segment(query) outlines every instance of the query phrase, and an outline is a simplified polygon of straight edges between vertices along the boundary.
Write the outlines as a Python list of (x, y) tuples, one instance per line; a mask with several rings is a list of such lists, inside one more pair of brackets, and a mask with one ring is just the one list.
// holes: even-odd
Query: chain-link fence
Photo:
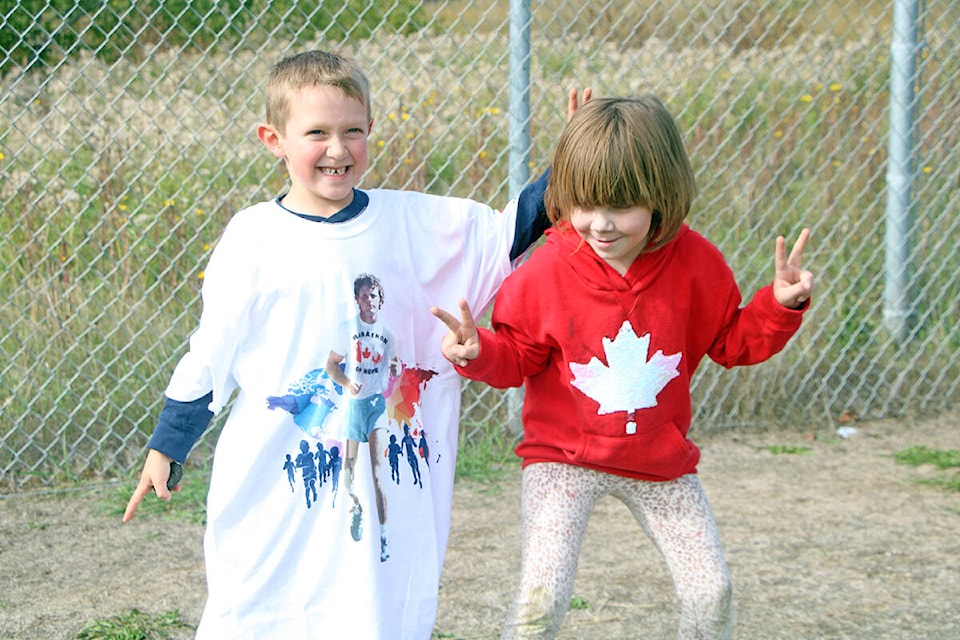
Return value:
[[(233, 211), (282, 191), (285, 179), (252, 133), (262, 113), (262, 85), (270, 64), (287, 54), (313, 47), (341, 50), (357, 58), (371, 76), (376, 125), (371, 140), (373, 161), (363, 184), (468, 196), (496, 205), (507, 202), (516, 156), (533, 176), (545, 168), (565, 118), (565, 90), (591, 84), (597, 96), (653, 91), (664, 98), (685, 131), (701, 190), (689, 222), (722, 247), (747, 295), (770, 279), (775, 235), (794, 237), (805, 224), (814, 230), (804, 261), (818, 274), (818, 291), (804, 328), (783, 354), (758, 367), (726, 371), (707, 363), (694, 381), (696, 430), (765, 424), (830, 426), (841, 420), (939, 412), (954, 407), (958, 394), (960, 223), (960, 59), (960, 32), (954, 3), (907, 4), (907, 38), (894, 29), (894, 3), (877, 0), (635, 0), (631, 2), (532, 2), (526, 23), (522, 3), (395, 0), (391, 3), (210, 0), (28, 0), (0, 2), (0, 211), (3, 233), (0, 237), (0, 485), (14, 491), (90, 476), (129, 474), (139, 463), (167, 381), (200, 312), (198, 291), (209, 252)], [(518, 395), (465, 385), (463, 432), (516, 420)], [(908, 60), (907, 132), (905, 174), (891, 171), (893, 80), (902, 75), (890, 57)], [(509, 111), (528, 100), (530, 149), (516, 149)], [(891, 226), (890, 185), (908, 197)], [(517, 50), (530, 72), (519, 102)], [(514, 46), (529, 29), (529, 61)], [(891, 291), (909, 307), (890, 310)]]

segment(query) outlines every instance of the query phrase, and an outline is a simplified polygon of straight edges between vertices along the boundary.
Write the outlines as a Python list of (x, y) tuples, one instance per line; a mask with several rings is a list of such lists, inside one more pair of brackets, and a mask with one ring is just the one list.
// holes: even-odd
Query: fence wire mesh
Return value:
[[(358, 59), (371, 77), (376, 125), (370, 140), (373, 159), (363, 184), (460, 195), (499, 205), (508, 200), (509, 2), (395, 0), (391, 3), (244, 0), (80, 0), (2, 0), (0, 4), (0, 217), (0, 291), (0, 486), (15, 491), (90, 477), (129, 475), (139, 465), (166, 383), (198, 318), (204, 263), (231, 213), (284, 190), (284, 177), (254, 136), (268, 65), (291, 53), (313, 47), (343, 51)], [(530, 172), (543, 171), (565, 118), (564, 97), (569, 87), (591, 85), (596, 96), (656, 92), (667, 102), (686, 135), (701, 191), (689, 221), (724, 250), (747, 297), (771, 278), (774, 237), (813, 227), (806, 261), (818, 276), (818, 292), (803, 329), (783, 354), (758, 367), (727, 371), (705, 363), (694, 382), (695, 430), (761, 425), (831, 425), (844, 420), (927, 414), (952, 409), (958, 396), (960, 137), (960, 34), (954, 2), (922, 4), (918, 13), (908, 261), (909, 331), (899, 336), (884, 327), (885, 221), (893, 5), (879, 0), (645, 0), (588, 3), (556, 0), (532, 3), (530, 23)], [(465, 383), (462, 434), (469, 438), (485, 425), (516, 425), (519, 396)], [(213, 439), (208, 437), (197, 451), (209, 456)]]

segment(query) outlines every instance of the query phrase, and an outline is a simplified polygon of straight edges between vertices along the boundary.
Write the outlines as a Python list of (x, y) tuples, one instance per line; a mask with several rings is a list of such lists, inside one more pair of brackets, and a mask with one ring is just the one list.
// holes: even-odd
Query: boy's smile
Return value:
[(290, 177), (291, 187), (283, 202), (286, 207), (299, 213), (328, 217), (350, 204), (353, 198), (353, 189), (360, 181), (368, 162), (367, 138), (372, 126), (372, 120), (368, 120), (366, 106), (359, 101), (347, 96), (338, 88), (326, 85), (303, 88), (288, 98), (288, 116), (283, 132), (269, 125), (261, 126), (259, 133), (261, 139), (276, 156), (284, 160)]

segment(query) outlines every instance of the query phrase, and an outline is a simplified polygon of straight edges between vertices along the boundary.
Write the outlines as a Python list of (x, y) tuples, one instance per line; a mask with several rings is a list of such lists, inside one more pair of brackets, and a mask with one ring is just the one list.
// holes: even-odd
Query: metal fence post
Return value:
[(511, 197), (516, 197), (529, 181), (530, 137), (530, 25), (531, 18), (530, 0), (510, 0), (510, 33), (509, 44), (510, 58), (509, 81), (509, 186)]
[(918, 8), (916, 0), (895, 0), (891, 55), (890, 96), (890, 122), (888, 148), (886, 223), (885, 286), (883, 316), (884, 324), (894, 339), (901, 342), (907, 338), (910, 320), (913, 313), (909, 283), (910, 273), (911, 232), (913, 221), (911, 200), (913, 139), (916, 73)]
[[(509, 129), (509, 190), (512, 198), (517, 197), (523, 188), (529, 181), (529, 169), (531, 142), (530, 137), (530, 28), (531, 17), (530, 0), (511, 0), (510, 10)], [(523, 397), (523, 387), (507, 390), (506, 395), (508, 417), (506, 427), (511, 433), (518, 434), (523, 430), (520, 420)]]

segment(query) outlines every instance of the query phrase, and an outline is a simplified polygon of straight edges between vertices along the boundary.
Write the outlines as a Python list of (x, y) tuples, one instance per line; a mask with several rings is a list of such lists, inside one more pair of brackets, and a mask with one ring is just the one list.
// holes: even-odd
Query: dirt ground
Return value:
[[(731, 432), (696, 437), (703, 450), (700, 474), (718, 520), (735, 587), (736, 637), (744, 639), (960, 639), (960, 494), (917, 482), (946, 472), (897, 464), (891, 454), (918, 444), (940, 449), (960, 449), (960, 415), (918, 423), (887, 421), (859, 424), (850, 438), (835, 437), (832, 424), (815, 433)], [(104, 492), (116, 493), (110, 488), (48, 495), (7, 496), (0, 500), (0, 637), (4, 640), (72, 640), (86, 622), (138, 609), (155, 615), (177, 608), (189, 623), (197, 623), (205, 593), (199, 525), (173, 524), (158, 518), (139, 518), (126, 525), (100, 513)], [(587, 605), (568, 613), (560, 637), (581, 640), (674, 637), (677, 611), (670, 580), (658, 555), (624, 506), (612, 499), (601, 502), (590, 523), (574, 594)], [(519, 472), (507, 475), (497, 491), (466, 482), (457, 487), (450, 545), (441, 590), (437, 637), (466, 639), (495, 638), (514, 589), (519, 560)], [(774, 453), (790, 447), (810, 448), (804, 453)]]

